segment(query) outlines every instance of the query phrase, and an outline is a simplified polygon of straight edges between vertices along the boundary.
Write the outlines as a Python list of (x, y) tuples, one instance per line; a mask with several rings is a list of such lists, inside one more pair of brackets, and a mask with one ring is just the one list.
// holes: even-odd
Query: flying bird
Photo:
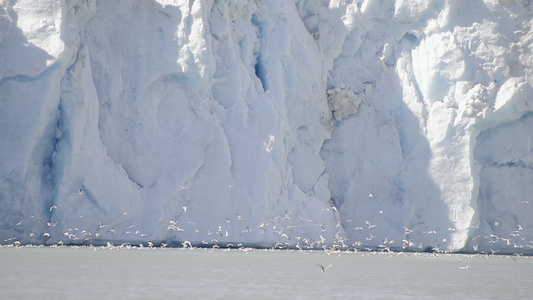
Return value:
[(324, 267), (324, 266), (317, 263), (316, 265), (320, 267), (321, 271), (321, 272), (325, 272), (333, 265), (331, 264), (330, 264), (326, 267)]
[(413, 230), (406, 227), (403, 227), (403, 228), (405, 231), (406, 236), (407, 234), (411, 234), (413, 231)]
[(374, 225), (369, 222), (370, 221), (365, 221), (368, 226), (369, 229), (377, 226), (378, 225)]

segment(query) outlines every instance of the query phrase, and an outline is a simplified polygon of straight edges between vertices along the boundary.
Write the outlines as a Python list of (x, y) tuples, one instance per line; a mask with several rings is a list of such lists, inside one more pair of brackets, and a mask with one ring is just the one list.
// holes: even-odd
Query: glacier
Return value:
[(146, 0), (124, 1), (92, 0), (1, 0), (0, 13), (0, 244), (63, 244), (148, 243), (178, 245), (239, 245), (298, 248), (345, 247), (395, 250), (533, 254), (533, 167), (532, 144), (533, 110), (529, 105), (533, 92), (533, 10), (529, 0), (394, 0)]

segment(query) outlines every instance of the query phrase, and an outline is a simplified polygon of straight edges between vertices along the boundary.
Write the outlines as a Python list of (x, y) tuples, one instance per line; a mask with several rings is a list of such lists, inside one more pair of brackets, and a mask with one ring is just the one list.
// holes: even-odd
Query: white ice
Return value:
[(242, 244), (260, 246), (320, 247), (326, 245), (417, 250), (470, 251), (533, 253), (533, 156), (531, 96), (533, 92), (533, 7), (528, 0), (484, 1), (406, 0), (233, 0), (151, 0), (129, 1), (85, 0), (0, 1), (0, 243), (88, 244), (93, 243), (142, 243)]

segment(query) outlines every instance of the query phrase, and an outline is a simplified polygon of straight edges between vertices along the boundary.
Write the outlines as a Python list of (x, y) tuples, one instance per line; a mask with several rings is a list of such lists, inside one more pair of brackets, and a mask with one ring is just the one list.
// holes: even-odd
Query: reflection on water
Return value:
[(47, 299), (148, 298), (195, 298), (202, 297), (225, 298), (325, 298), (355, 297), (372, 298), (429, 298), (451, 299), (459, 297), (473, 299), (529, 298), (533, 292), (533, 261), (530, 257), (415, 253), (396, 253), (321, 251), (257, 250), (247, 248), (227, 250), (219, 249), (197, 249), (113, 247), (16, 247), (0, 247), (0, 289), (3, 298)]

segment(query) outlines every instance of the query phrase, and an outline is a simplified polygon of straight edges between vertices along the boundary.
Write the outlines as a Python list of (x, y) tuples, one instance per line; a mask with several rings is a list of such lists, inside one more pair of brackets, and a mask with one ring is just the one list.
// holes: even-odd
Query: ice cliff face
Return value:
[(166, 242), (225, 245), (230, 242), (262, 246), (320, 247), (326, 245), (423, 250), (533, 252), (533, 181), (532, 130), (533, 11), (529, 0), (446, 1), (442, 0), (290, 0), (152, 0), (118, 1), (81, 0), (3, 1), (0, 5), (0, 243), (45, 243)]

